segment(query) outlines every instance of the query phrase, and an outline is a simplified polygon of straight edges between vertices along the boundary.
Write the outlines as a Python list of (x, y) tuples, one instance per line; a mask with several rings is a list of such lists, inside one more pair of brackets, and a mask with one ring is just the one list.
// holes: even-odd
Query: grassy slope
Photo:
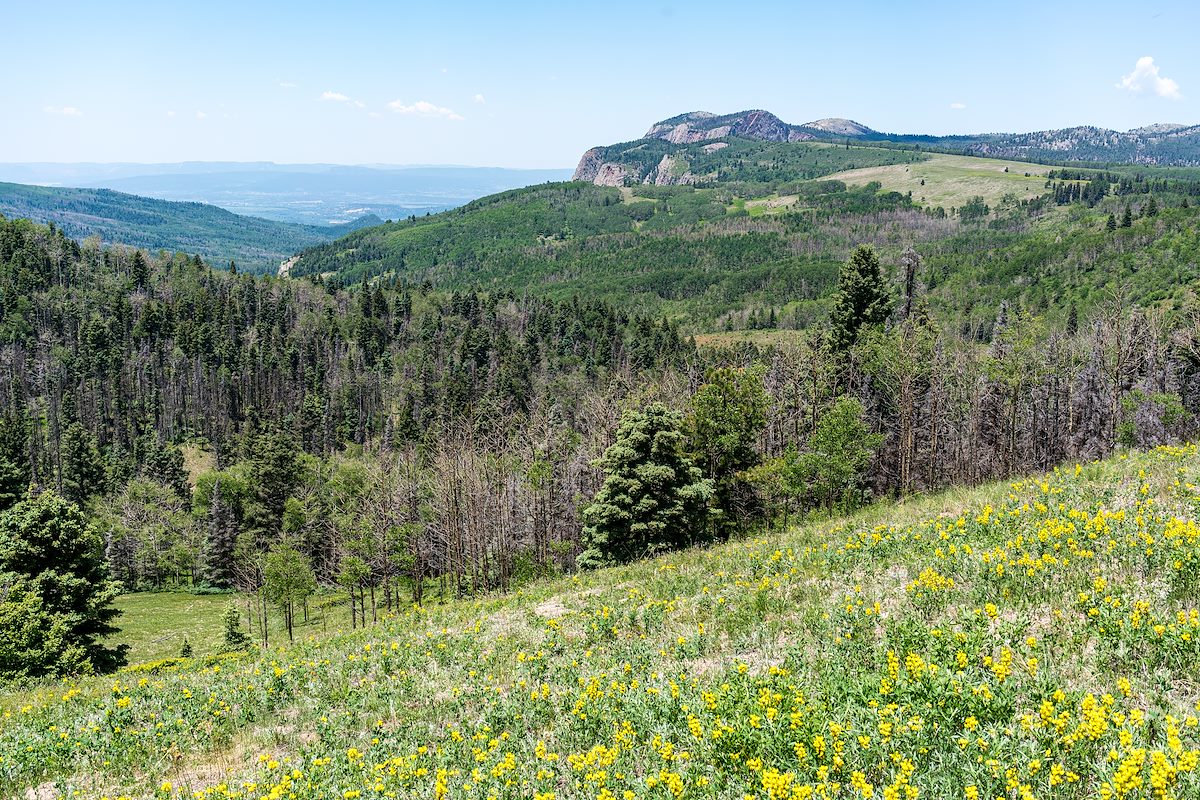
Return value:
[(1200, 457), (1193, 446), (1068, 469), (1040, 479), (961, 490), (706, 550), (694, 550), (607, 571), (538, 583), (515, 595), (426, 607), (372, 628), (205, 669), (193, 666), (50, 686), (6, 698), (0, 732), (0, 792), (39, 786), (91, 796), (123, 790), (140, 795), (475, 798), (880, 797), (962, 798), (981, 797), (1094, 797), (1104, 788), (1160, 779), (1180, 798), (1197, 796), (1200, 619), (1194, 611), (1200, 572), (1200, 533), (1195, 524)]
[(925, 162), (868, 167), (836, 173), (829, 178), (845, 181), (849, 185), (863, 185), (877, 180), (885, 190), (912, 194), (914, 201), (929, 207), (960, 207), (973, 197), (980, 196), (991, 206), (1009, 193), (1020, 199), (1029, 199), (1045, 193), (1045, 176), (1052, 167), (1028, 163), (952, 155), (934, 154)]
[(0, 213), (10, 218), (25, 217), (44, 224), (52, 221), (73, 238), (81, 240), (89, 236), (99, 236), (104, 242), (200, 255), (211, 263), (223, 265), (234, 259), (242, 270), (257, 272), (273, 271), (290, 254), (301, 248), (333, 239), (354, 229), (357, 223), (325, 227), (289, 223), (238, 215), (212, 205), (166, 201), (100, 189), (79, 189), (0, 183)]

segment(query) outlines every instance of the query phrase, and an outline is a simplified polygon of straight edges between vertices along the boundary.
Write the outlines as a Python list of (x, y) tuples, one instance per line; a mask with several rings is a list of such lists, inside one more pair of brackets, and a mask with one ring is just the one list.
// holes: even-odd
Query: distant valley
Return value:
[(95, 236), (105, 244), (120, 244), (155, 251), (180, 252), (201, 256), (206, 262), (222, 268), (234, 261), (240, 270), (259, 273), (274, 271), (296, 248), (326, 242), (359, 228), (383, 222), (372, 214), (341, 225), (307, 225), (239, 215), (215, 206), (192, 202), (172, 202), (101, 189), (63, 188), (0, 183), (0, 215), (10, 218), (27, 218), (40, 223), (52, 223), (77, 242)]
[(514, 169), (483, 167), (302, 164), (276, 164), (268, 162), (186, 162), (171, 164), (60, 164), (54, 163), (0, 164), (0, 181), (61, 187), (102, 188), (164, 200), (208, 203), (236, 213), (280, 221), (318, 225), (344, 224), (370, 213), (382, 219), (395, 219), (453, 208), (485, 195), (532, 184), (570, 178), (570, 169)]

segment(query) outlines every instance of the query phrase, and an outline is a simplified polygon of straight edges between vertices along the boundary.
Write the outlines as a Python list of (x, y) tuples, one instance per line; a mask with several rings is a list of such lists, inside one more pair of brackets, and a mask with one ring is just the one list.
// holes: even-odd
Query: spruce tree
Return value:
[(112, 622), (119, 612), (112, 604), (122, 587), (110, 579), (104, 562), (102, 538), (77, 506), (50, 490), (36, 496), (29, 496), (0, 516), (0, 677), (28, 677), (45, 675), (88, 674), (110, 670), (124, 662), (124, 649), (107, 647), (103, 640), (117, 631)]
[(63, 496), (68, 500), (82, 506), (93, 496), (103, 491), (108, 481), (104, 461), (98, 450), (94, 439), (78, 422), (70, 424), (63, 433), (60, 448), (60, 475), (59, 483)]
[(846, 352), (857, 342), (860, 330), (865, 327), (880, 326), (886, 321), (892, 310), (892, 300), (881, 274), (879, 261), (872, 247), (863, 245), (856, 248), (840, 272), (838, 289), (830, 315), (832, 348), (838, 352)]
[(1110, 213), (1107, 218), (1105, 225), (1106, 230), (1111, 233), (1117, 229), (1117, 222), (1114, 214)]
[(233, 568), (234, 552), (238, 537), (239, 531), (233, 508), (222, 492), (221, 482), (218, 478), (213, 487), (209, 506), (203, 562), (202, 577), (205, 584), (219, 588), (230, 588), (233, 584)]
[(704, 533), (708, 516), (708, 502), (713, 492), (712, 482), (703, 478), (700, 469), (684, 454), (683, 416), (656, 402), (641, 411), (630, 411), (623, 416), (615, 442), (605, 453), (599, 463), (607, 477), (593, 502), (584, 510), (583, 551), (578, 558), (580, 568), (591, 568), (620, 563), (691, 545)]
[(1128, 228), (1132, 227), (1133, 219), (1132, 211), (1130, 206), (1126, 205), (1124, 211), (1120, 227), (1124, 228)]

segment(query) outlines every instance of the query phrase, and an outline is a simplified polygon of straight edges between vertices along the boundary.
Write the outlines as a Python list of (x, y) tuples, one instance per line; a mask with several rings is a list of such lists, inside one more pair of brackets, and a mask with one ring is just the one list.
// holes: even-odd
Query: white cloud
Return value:
[(381, 113), (374, 111), (370, 111), (367, 115), (373, 118), (379, 118), (383, 116)]
[(460, 121), (464, 119), (461, 115), (446, 107), (441, 107), (427, 101), (421, 100), (408, 106), (398, 99), (388, 104), (388, 108), (397, 113), (426, 117), (436, 117), (454, 121)]
[(349, 102), (352, 100), (346, 95), (338, 92), (326, 91), (321, 94), (320, 99), (323, 101)]
[(280, 82), (279, 87), (286, 89), (296, 88), (297, 84), (290, 82)]
[(1115, 87), (1136, 93), (1150, 91), (1159, 96), (1179, 100), (1182, 96), (1177, 82), (1172, 79), (1161, 76), (1152, 56), (1144, 56), (1138, 59), (1132, 72), (1122, 77)]
[(165, 115), (169, 118), (173, 118), (176, 116), (176, 112), (173, 110), (168, 110)]
[(478, 93), (473, 96), (473, 102), (477, 104), (482, 104), (486, 103), (484, 95), (480, 93)]
[(963, 110), (967, 108), (966, 104), (959, 102), (952, 102), (949, 106), (950, 109), (955, 110)]
[(202, 111), (195, 111), (195, 118), (198, 120), (203, 120), (208, 116), (206, 112)]
[(42, 110), (46, 113), (63, 116), (68, 116), (79, 117), (83, 116), (83, 112), (76, 107), (66, 106), (61, 107), (51, 106), (47, 106)]

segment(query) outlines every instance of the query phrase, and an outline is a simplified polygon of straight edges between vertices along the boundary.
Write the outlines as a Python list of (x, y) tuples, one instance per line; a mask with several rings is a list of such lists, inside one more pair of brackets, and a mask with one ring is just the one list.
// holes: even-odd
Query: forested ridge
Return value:
[(104, 189), (53, 187), (0, 183), (0, 213), (11, 218), (26, 218), (43, 223), (52, 223), (78, 241), (94, 235), (106, 243), (136, 246), (154, 252), (159, 251), (196, 253), (209, 262), (223, 266), (233, 262), (243, 271), (262, 273), (276, 271), (280, 263), (302, 247), (336, 238), (357, 228), (382, 222), (372, 214), (342, 225), (321, 226), (290, 223), (236, 214), (206, 203), (166, 201)]
[(544, 185), (493, 196), (453, 211), (367, 228), (301, 253), (294, 274), (323, 275), (349, 285), (381, 276), (452, 290), (479, 289), (526, 292), (561, 300), (579, 294), (677, 320), (688, 332), (753, 328), (774, 316), (776, 328), (805, 328), (826, 315), (836, 287), (836, 273), (855, 246), (868, 242), (893, 263), (909, 244), (922, 250), (922, 272), (917, 276), (939, 321), (970, 327), (985, 340), (1001, 300), (1064, 324), (1072, 307), (1084, 312), (1120, 288), (1131, 302), (1180, 306), (1200, 264), (1196, 175), (1183, 171), (1115, 168), (1111, 171), (1058, 169), (1046, 182), (1044, 196), (1025, 201), (1010, 197), (989, 205), (979, 197), (957, 208), (921, 207), (911, 197), (870, 185), (849, 188), (837, 181), (795, 179), (787, 168), (766, 183), (722, 183), (712, 186), (639, 186), (616, 188), (577, 183)]

